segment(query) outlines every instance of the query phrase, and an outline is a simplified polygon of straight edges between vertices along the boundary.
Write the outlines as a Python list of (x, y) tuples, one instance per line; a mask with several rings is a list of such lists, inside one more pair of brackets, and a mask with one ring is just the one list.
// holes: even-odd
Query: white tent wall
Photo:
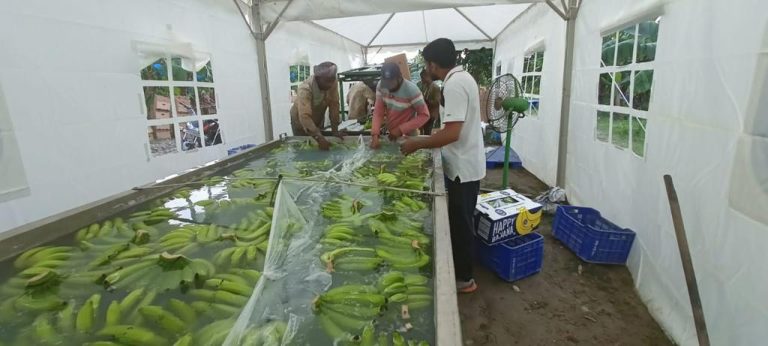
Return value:
[[(765, 101), (768, 63), (767, 3), (757, 0), (732, 2), (680, 0), (668, 1), (593, 0), (584, 2), (577, 19), (573, 90), (570, 120), (566, 187), (571, 203), (598, 208), (606, 218), (638, 232), (628, 265), (636, 283), (636, 288), (652, 314), (673, 339), (682, 345), (697, 345), (692, 315), (662, 176), (671, 173), (679, 195), (712, 345), (763, 345), (767, 337), (768, 305), (765, 294), (768, 290), (768, 251), (768, 227), (758, 214), (744, 205), (767, 201), (768, 189), (764, 180), (768, 170), (758, 154), (767, 152), (766, 127), (758, 128), (758, 114), (764, 118), (768, 111)], [(661, 17), (650, 107), (647, 117), (646, 152), (644, 158), (595, 139), (602, 36), (639, 21), (655, 18), (658, 13)], [(734, 186), (741, 186), (740, 193), (734, 194)]]
[(522, 82), (522, 76), (524, 57), (536, 50), (544, 49), (544, 59), (542, 71), (540, 102), (540, 109), (537, 116), (529, 116), (519, 121), (512, 133), (512, 146), (519, 155), (525, 168), (551, 187), (555, 185), (557, 166), (558, 145), (562, 96), (564, 58), (565, 22), (545, 4), (537, 4), (532, 6), (513, 21), (509, 27), (498, 36), (496, 44), (494, 71), (500, 63), (502, 74), (511, 73)]
[(296, 56), (306, 54), (311, 67), (325, 61), (331, 61), (337, 64), (339, 72), (363, 65), (361, 45), (313, 24), (298, 21), (280, 23), (266, 41), (269, 78), (270, 94), (273, 118), (273, 125), (275, 136), (284, 133), (292, 135), (289, 112), (292, 105), (290, 90), (289, 67), (295, 62)]
[[(88, 0), (73, 2), (31, 0), (15, 0), (0, 2), (0, 81), (21, 154), (29, 189), (26, 196), (0, 201), (0, 231), (4, 231), (225, 156), (228, 148), (247, 143), (261, 143), (264, 139), (255, 44), (237, 10), (231, 2), (215, 0), (160, 0), (112, 1)], [(150, 158), (147, 152), (147, 121), (142, 108), (139, 54), (131, 47), (134, 41), (167, 44), (173, 36), (192, 44), (193, 49), (210, 53), (224, 144), (197, 150)]]

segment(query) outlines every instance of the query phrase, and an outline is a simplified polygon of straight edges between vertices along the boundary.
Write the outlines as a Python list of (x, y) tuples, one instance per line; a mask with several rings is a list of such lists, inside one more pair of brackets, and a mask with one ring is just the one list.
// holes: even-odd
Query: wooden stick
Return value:
[(671, 211), (676, 237), (687, 285), (690, 300), (699, 343), (700, 346), (709, 346), (710, 344), (702, 305), (690, 253), (685, 229), (678, 198), (672, 179), (671, 175), (665, 175), (664, 179)]

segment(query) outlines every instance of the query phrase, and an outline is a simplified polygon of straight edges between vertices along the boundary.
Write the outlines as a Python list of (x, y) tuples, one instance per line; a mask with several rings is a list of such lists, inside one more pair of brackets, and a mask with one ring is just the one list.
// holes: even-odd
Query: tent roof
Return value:
[(261, 9), (263, 22), (269, 23), (277, 20), (286, 21), (311, 21), (362, 45), (372, 47), (417, 45), (425, 43), (440, 37), (448, 37), (455, 41), (492, 41), (506, 26), (532, 3), (540, 2), (544, 0), (398, 0), (377, 1), (359, 0), (262, 0)]

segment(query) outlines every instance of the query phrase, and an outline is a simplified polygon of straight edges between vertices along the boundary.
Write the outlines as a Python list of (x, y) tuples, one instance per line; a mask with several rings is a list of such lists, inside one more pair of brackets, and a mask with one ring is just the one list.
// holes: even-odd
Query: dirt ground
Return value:
[[(626, 267), (587, 264), (579, 259), (551, 235), (552, 216), (545, 216), (538, 230), (545, 238), (543, 267), (540, 273), (513, 283), (507, 283), (480, 265), (476, 265), (475, 276), (480, 289), (472, 294), (458, 296), (465, 345), (668, 345), (672, 344), (652, 318), (634, 290), (632, 278)], [(547, 189), (546, 185), (522, 168), (510, 171), (510, 183), (512, 188), (521, 193), (534, 196)], [(501, 182), (501, 170), (489, 170), (483, 188), (499, 189)]]

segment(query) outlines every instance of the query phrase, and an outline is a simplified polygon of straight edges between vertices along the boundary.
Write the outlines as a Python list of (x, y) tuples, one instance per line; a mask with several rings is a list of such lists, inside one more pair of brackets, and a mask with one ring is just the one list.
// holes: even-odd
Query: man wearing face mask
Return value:
[(394, 63), (385, 63), (381, 70), (381, 80), (377, 88), (376, 97), (371, 131), (372, 137), (371, 147), (375, 149), (380, 147), (379, 137), (382, 123), (386, 115), (389, 134), (389, 139), (394, 141), (404, 136), (413, 136), (418, 134), (417, 130), (430, 119), (430, 114), (420, 90), (416, 84), (403, 78), (399, 66)]
[(338, 85), (336, 77), (337, 67), (333, 62), (324, 62), (314, 67), (314, 74), (299, 86), (296, 99), (290, 111), (292, 129), (294, 136), (310, 136), (316, 140), (321, 150), (327, 150), (331, 147), (327, 139), (322, 135), (321, 130), (324, 126), (326, 110), (328, 111), (333, 135), (343, 139), (343, 135), (338, 130), (340, 119), (339, 111), (340, 107)]

